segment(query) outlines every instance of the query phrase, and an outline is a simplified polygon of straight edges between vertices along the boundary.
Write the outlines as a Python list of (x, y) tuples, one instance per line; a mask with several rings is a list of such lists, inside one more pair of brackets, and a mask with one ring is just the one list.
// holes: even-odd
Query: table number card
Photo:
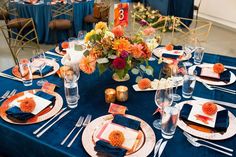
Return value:
[(118, 3), (120, 4), (115, 4), (114, 9), (114, 26), (116, 26), (120, 25), (125, 27), (128, 26), (129, 7), (129, 3)]

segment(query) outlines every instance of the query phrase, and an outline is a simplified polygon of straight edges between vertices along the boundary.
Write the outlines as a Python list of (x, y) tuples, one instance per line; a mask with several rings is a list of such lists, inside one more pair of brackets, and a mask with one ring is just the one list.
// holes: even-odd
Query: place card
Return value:
[(205, 77), (203, 76), (208, 77), (219, 79), (220, 79), (220, 75), (219, 74), (214, 72), (212, 67), (206, 67), (202, 68), (200, 76), (201, 76)]
[(109, 108), (108, 113), (115, 114), (117, 114), (124, 115), (127, 109), (127, 107), (125, 106), (120, 105), (112, 103), (111, 103)]

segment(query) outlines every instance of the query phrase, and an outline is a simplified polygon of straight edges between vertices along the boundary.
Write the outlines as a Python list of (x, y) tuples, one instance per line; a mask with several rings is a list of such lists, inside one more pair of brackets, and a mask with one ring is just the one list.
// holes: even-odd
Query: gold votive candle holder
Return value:
[(114, 103), (116, 100), (116, 90), (112, 88), (107, 88), (105, 91), (105, 102), (108, 103)]
[(116, 97), (118, 101), (123, 102), (127, 101), (128, 99), (128, 87), (124, 86), (117, 86), (116, 89)]

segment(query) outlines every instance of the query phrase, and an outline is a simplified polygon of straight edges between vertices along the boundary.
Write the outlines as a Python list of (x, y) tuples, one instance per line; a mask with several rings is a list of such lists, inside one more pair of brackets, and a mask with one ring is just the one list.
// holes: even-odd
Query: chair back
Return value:
[(11, 18), (9, 17), (14, 18), (18, 17), (18, 13), (15, 5), (16, 4), (15, 2), (11, 2), (8, 0), (2, 0), (0, 3), (0, 20), (5, 20), (6, 22)]
[(17, 21), (17, 20), (13, 23), (10, 24), (13, 25), (22, 25), (18, 29), (10, 27), (9, 24), (7, 24), (0, 26), (0, 28), (7, 43), (11, 52), (13, 58), (16, 64), (19, 64), (18, 59), (20, 52), (26, 51), (29, 49), (31, 50), (37, 48), (39, 49), (39, 43), (37, 34), (34, 23), (32, 18), (28, 18), (30, 19), (24, 19), (20, 21)]
[(52, 20), (57, 19), (63, 18), (64, 19), (70, 19), (68, 20), (73, 21), (73, 4), (71, 3), (55, 3), (57, 4), (52, 4), (51, 6)]

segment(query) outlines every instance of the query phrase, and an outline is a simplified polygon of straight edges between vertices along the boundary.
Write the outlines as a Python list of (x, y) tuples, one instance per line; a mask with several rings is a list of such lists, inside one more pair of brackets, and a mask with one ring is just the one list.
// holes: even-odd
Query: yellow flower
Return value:
[(90, 40), (90, 37), (96, 33), (95, 30), (91, 30), (91, 31), (87, 33), (84, 40), (85, 40), (85, 44), (86, 43)]
[(108, 29), (107, 24), (108, 23), (102, 22), (98, 22), (95, 26), (95, 30), (99, 30), (99, 29), (103, 30), (107, 30)]

